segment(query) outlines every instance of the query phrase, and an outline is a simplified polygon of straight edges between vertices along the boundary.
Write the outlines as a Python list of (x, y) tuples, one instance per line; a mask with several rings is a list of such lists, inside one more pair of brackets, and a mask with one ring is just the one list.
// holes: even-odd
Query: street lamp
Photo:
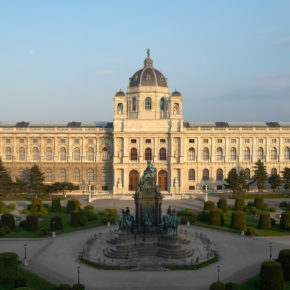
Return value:
[(25, 240), (24, 247), (24, 266), (28, 266), (27, 251), (27, 243)]

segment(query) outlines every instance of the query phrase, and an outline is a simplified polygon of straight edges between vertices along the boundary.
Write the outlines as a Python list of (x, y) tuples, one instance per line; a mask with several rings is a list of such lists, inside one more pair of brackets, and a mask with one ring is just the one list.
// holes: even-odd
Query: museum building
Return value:
[(247, 179), (251, 178), (255, 164), (260, 159), (265, 163), (268, 174), (279, 173), (286, 167), (290, 167), (290, 122), (185, 122), (183, 118), (183, 105), (182, 94), (176, 90), (170, 93), (166, 77), (154, 67), (148, 51), (143, 68), (139, 70), (130, 78), (127, 92), (119, 91), (114, 95), (114, 113), (113, 122), (0, 122), (0, 155), (5, 166), (9, 171), (13, 179), (20, 178), (25, 179), (28, 171), (33, 164), (37, 164), (45, 175), (45, 183), (70, 181), (80, 188), (78, 192), (87, 193), (89, 189), (95, 194), (104, 195), (132, 195), (146, 166), (148, 159), (152, 161), (158, 172), (158, 181), (163, 194), (173, 196), (187, 195), (201, 192), (207, 184), (210, 192), (224, 190), (224, 179), (232, 168), (244, 169)]

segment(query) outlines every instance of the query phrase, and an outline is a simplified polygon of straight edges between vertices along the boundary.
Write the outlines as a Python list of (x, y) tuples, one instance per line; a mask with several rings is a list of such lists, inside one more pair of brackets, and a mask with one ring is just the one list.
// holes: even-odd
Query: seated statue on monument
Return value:
[(141, 176), (138, 186), (137, 184), (136, 192), (140, 192), (140, 191), (142, 187), (147, 188), (155, 187), (156, 186), (157, 174), (157, 170), (152, 164), (150, 160), (146, 162), (148, 163), (147, 167), (144, 172), (145, 173)]
[(171, 209), (170, 205), (167, 210), (167, 214), (163, 216), (163, 229), (166, 233), (168, 230), (169, 229), (171, 229), (177, 232), (178, 226), (180, 223), (180, 221), (177, 216), (175, 209)]
[(135, 228), (135, 222), (134, 218), (130, 213), (130, 211), (128, 207), (126, 207), (126, 212), (123, 208), (122, 211), (122, 215), (119, 220), (118, 222), (119, 228), (120, 231), (125, 232), (133, 232), (133, 231)]

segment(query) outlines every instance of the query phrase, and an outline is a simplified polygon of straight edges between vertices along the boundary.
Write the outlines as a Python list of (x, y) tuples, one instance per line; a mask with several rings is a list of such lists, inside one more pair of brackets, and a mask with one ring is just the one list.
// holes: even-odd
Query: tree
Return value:
[(44, 186), (43, 182), (44, 180), (44, 173), (41, 172), (39, 168), (35, 163), (30, 170), (28, 177), (28, 185), (30, 190), (35, 193), (39, 193), (43, 192)]
[(239, 192), (243, 192), (248, 189), (248, 183), (247, 183), (244, 170), (241, 170), (238, 174), (236, 170), (234, 168), (229, 171), (228, 176), (225, 180), (226, 184), (224, 184), (226, 188), (228, 188), (233, 191), (233, 193)]
[(58, 191), (62, 191), (63, 193), (64, 195), (66, 190), (73, 191), (71, 190), (76, 190), (77, 188), (73, 183), (67, 182), (56, 182), (51, 185), (52, 189), (53, 188), (52, 192)]
[(14, 184), (14, 189), (16, 192), (17, 193), (23, 193), (27, 192), (27, 181), (17, 178), (16, 179), (16, 180)]
[(284, 187), (285, 189), (289, 189), (290, 187), (290, 168), (287, 167), (286, 166), (282, 172), (283, 176), (283, 182), (285, 183)]
[(1, 158), (0, 159), (0, 194), (7, 194), (11, 193), (13, 187), (13, 183), (11, 179), (10, 175), (7, 171), (5, 167), (3, 165)]
[(270, 184), (273, 191), (274, 191), (281, 186), (282, 182), (282, 180), (280, 176), (281, 175), (279, 175), (275, 173), (271, 175), (268, 179), (269, 184)]
[(264, 189), (265, 189), (265, 187), (267, 179), (267, 174), (264, 163), (260, 160), (259, 159), (256, 163), (256, 165), (254, 168), (254, 175), (252, 178), (251, 184), (256, 183), (258, 190), (260, 191)]

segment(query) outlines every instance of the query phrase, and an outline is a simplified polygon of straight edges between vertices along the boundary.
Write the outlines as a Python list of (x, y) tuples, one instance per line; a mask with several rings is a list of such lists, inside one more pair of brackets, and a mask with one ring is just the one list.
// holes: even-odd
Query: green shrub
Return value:
[(15, 220), (14, 215), (13, 215), (9, 213), (5, 214), (4, 213), (1, 217), (0, 225), (1, 227), (8, 226), (12, 230), (10, 231), (15, 231)]
[(51, 212), (61, 212), (62, 208), (61, 207), (61, 200), (58, 198), (54, 198), (52, 201), (51, 208)]
[(8, 209), (12, 211), (16, 209), (16, 204), (14, 203), (9, 203), (7, 207)]
[(276, 207), (270, 207), (270, 212), (276, 212)]
[(283, 275), (282, 267), (280, 263), (275, 261), (269, 260), (270, 261), (266, 261), (261, 264), (260, 273), (259, 285), (259, 289), (264, 290), (274, 289), (277, 290), (283, 290), (285, 289)]
[(4, 226), (0, 228), (0, 236), (3, 236), (11, 232), (11, 230), (9, 226)]
[(88, 205), (84, 207), (84, 210), (94, 210), (94, 207), (92, 205)]
[(85, 286), (81, 284), (77, 284), (73, 285), (71, 289), (74, 290), (84, 290), (85, 288)]
[(109, 217), (107, 216), (102, 216), (101, 221), (102, 224), (105, 225), (106, 225), (109, 220)]
[(276, 220), (273, 218), (271, 218), (271, 226), (274, 227), (276, 223)]
[(22, 214), (27, 215), (31, 214), (31, 212), (29, 210), (25, 209), (24, 208), (21, 212)]
[(237, 198), (235, 201), (235, 210), (238, 211), (242, 211), (244, 210), (246, 206), (245, 205), (245, 200), (240, 198)]
[(5, 206), (6, 207), (1, 207), (0, 209), (0, 213), (5, 214), (10, 212), (10, 210)]
[(220, 209), (215, 209), (211, 211), (210, 210), (209, 219), (209, 225), (220, 226), (224, 225), (223, 224), (224, 219), (223, 218), (223, 211)]
[(240, 288), (239, 284), (231, 282), (227, 283), (225, 286), (225, 290), (240, 290)]
[(81, 211), (73, 211), (71, 214), (71, 226), (77, 227), (79, 226), (83, 226), (87, 225), (88, 221), (88, 219), (87, 215), (85, 211), (79, 210)]
[(25, 277), (24, 277), (19, 276), (15, 278), (14, 281), (14, 289), (17, 288), (23, 287), (27, 286), (27, 282)]
[(6, 207), (6, 204), (4, 202), (0, 201), (0, 208)]
[(227, 212), (228, 208), (227, 204), (227, 200), (225, 198), (221, 198), (220, 200), (219, 198), (218, 204), (218, 208), (222, 210), (224, 211), (222, 212)]
[(287, 205), (289, 204), (285, 201), (281, 201), (283, 202), (280, 202), (280, 206), (281, 208), (289, 206)]
[(255, 228), (251, 227), (248, 227), (245, 233), (247, 236), (255, 236), (256, 235), (256, 231)]
[(222, 282), (218, 281), (213, 283), (210, 285), (210, 290), (225, 290), (225, 284)]
[(25, 228), (26, 226), (26, 222), (27, 221), (23, 220), (19, 222), (19, 226)]
[(264, 201), (263, 197), (259, 197), (261, 196), (257, 197), (254, 199), (254, 203), (255, 207), (259, 210), (262, 210), (264, 207)]
[(197, 218), (199, 221), (209, 221), (209, 217), (210, 211), (206, 210), (202, 210), (204, 211), (199, 212)]
[(29, 210), (32, 212), (41, 212), (43, 208), (42, 200), (39, 198), (33, 198), (31, 204), (28, 209)]
[(37, 231), (38, 229), (38, 216), (31, 214), (29, 215), (27, 215), (26, 220), (26, 230), (30, 232)]
[(215, 207), (215, 205), (213, 201), (206, 201), (204, 204), (204, 208), (202, 209), (210, 211), (214, 209)]
[(43, 207), (47, 209), (49, 209), (49, 204), (45, 203), (44, 205), (43, 203)]
[(81, 207), (80, 206), (80, 201), (76, 199), (69, 199), (67, 202), (67, 213), (72, 213), (74, 211), (79, 211)]
[(71, 290), (71, 286), (67, 284), (60, 284), (57, 288), (57, 290)]
[(177, 215), (178, 217), (185, 216), (185, 211), (183, 210), (179, 210), (177, 213)]
[(283, 229), (288, 230), (288, 226), (290, 223), (290, 211), (286, 211), (282, 213), (281, 216), (280, 223), (280, 227)]
[(264, 205), (263, 209), (265, 210), (269, 209), (269, 204), (265, 202), (264, 201)]
[(247, 225), (245, 215), (246, 214), (242, 211), (234, 211), (232, 212), (231, 223), (231, 228), (235, 229), (244, 230), (246, 229)]
[(290, 281), (290, 249), (284, 249), (279, 252), (278, 262), (281, 264), (285, 280)]
[(86, 215), (87, 213), (88, 221), (90, 221), (97, 220), (99, 215), (99, 214), (96, 210), (88, 209), (90, 210), (85, 210)]
[(264, 212), (260, 214), (258, 228), (261, 229), (266, 230), (271, 229), (271, 221), (270, 214), (268, 212)]
[(52, 231), (61, 230), (63, 229), (63, 221), (61, 216), (53, 216), (52, 218), (51, 216), (50, 227)]
[(108, 215), (113, 216), (117, 216), (118, 215), (118, 211), (115, 209), (110, 209), (110, 214)]
[(5, 253), (1, 253), (0, 256), (0, 283), (5, 283), (13, 281), (18, 275), (18, 255), (15, 253), (7, 252)]
[(42, 237), (46, 237), (49, 236), (50, 233), (48, 228), (44, 226), (39, 229), (40, 234)]
[(191, 216), (193, 212), (191, 208), (186, 208), (184, 211), (184, 215), (189, 216)]
[(19, 287), (21, 288), (17, 288), (17, 290), (34, 290), (34, 288), (28, 287)]
[(254, 207), (254, 202), (252, 201), (248, 201), (247, 205), (250, 209), (253, 205)]
[(105, 216), (109, 216), (110, 214), (110, 210), (111, 209), (107, 208), (103, 211), (103, 215)]
[(255, 206), (251, 206), (250, 210), (251, 214), (255, 215), (255, 213), (256, 215), (258, 211), (257, 208)]

